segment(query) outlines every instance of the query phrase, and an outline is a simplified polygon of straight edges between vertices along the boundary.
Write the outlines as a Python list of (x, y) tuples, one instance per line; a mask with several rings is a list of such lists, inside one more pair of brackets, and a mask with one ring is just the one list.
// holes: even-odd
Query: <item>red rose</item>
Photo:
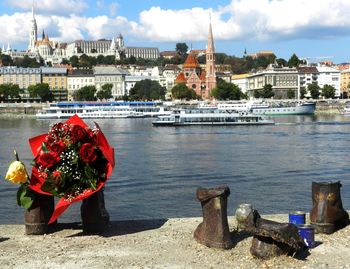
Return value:
[(85, 129), (82, 127), (78, 125), (73, 125), (71, 128), (71, 138), (74, 144), (76, 142), (82, 141), (86, 138), (87, 134)]
[(79, 155), (80, 157), (84, 162), (89, 164), (93, 162), (97, 157), (94, 146), (93, 145), (89, 143), (86, 143), (82, 145), (79, 151)]
[(60, 154), (66, 149), (66, 145), (63, 142), (59, 141), (60, 142), (56, 142), (52, 143), (49, 147), (49, 151), (50, 150), (55, 153)]
[(59, 171), (54, 171), (52, 174), (52, 176), (53, 180), (56, 185), (60, 185), (62, 181), (61, 172)]
[(44, 168), (49, 168), (53, 166), (55, 164), (60, 160), (59, 154), (58, 154), (54, 152), (47, 152), (49, 153), (44, 153), (40, 154), (36, 161), (38, 165), (43, 167)]

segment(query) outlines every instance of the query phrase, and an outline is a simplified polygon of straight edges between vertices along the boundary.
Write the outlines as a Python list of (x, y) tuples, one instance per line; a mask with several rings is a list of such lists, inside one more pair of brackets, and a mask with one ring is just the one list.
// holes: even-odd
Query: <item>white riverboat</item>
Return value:
[(69, 118), (76, 114), (82, 118), (129, 118), (152, 117), (170, 114), (171, 112), (164, 109), (160, 104), (153, 102), (61, 102), (52, 104), (48, 107), (44, 108), (40, 112), (36, 114), (36, 119), (62, 119)]
[(282, 103), (274, 105), (270, 105), (266, 103), (251, 101), (247, 102), (230, 102), (220, 103), (217, 105), (218, 109), (230, 111), (243, 111), (250, 112), (256, 115), (277, 116), (282, 115), (309, 115), (314, 114), (316, 107), (316, 103), (312, 102), (307, 102), (303, 103), (299, 102), (292, 104), (286, 104)]
[(176, 126), (199, 125), (209, 125), (213, 126), (224, 125), (269, 125), (274, 124), (274, 121), (263, 117), (246, 112), (229, 112), (224, 110), (220, 110), (216, 108), (200, 108), (196, 109), (186, 109), (174, 110), (171, 115), (163, 116), (159, 116), (152, 124), (156, 126)]
[(314, 102), (307, 102), (305, 103), (299, 103), (291, 105), (280, 104), (280, 105), (264, 107), (253, 107), (251, 110), (252, 113), (256, 115), (278, 116), (289, 115), (310, 115), (314, 114), (316, 107), (316, 103)]
[(347, 104), (341, 112), (341, 114), (346, 116), (350, 116), (350, 103), (348, 104)]

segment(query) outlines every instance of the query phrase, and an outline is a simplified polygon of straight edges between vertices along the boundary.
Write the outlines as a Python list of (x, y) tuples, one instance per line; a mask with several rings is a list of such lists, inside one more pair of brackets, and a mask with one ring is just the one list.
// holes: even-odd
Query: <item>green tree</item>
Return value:
[(12, 60), (11, 56), (3, 54), (1, 56), (1, 61), (4, 67), (5, 66), (13, 66), (14, 64), (13, 60)]
[(174, 86), (171, 91), (173, 100), (174, 99), (187, 99), (185, 100), (197, 99), (197, 96), (194, 90), (187, 87), (185, 83), (181, 83)]
[(299, 58), (298, 58), (296, 54), (293, 54), (288, 61), (288, 66), (291, 67), (297, 67), (299, 66), (301, 62)]
[(265, 84), (261, 93), (262, 96), (260, 97), (266, 98), (270, 98), (274, 96), (274, 92), (272, 88), (272, 85), (270, 84), (266, 84), (266, 86)]
[(52, 101), (53, 99), (53, 94), (50, 89), (49, 85), (46, 83), (40, 83), (35, 85), (31, 85), (28, 87), (28, 91), (31, 98), (39, 97), (40, 98), (42, 102)]
[(315, 83), (309, 84), (307, 88), (310, 93), (310, 94), (313, 99), (318, 99), (320, 94), (320, 88), (317, 83), (313, 82)]
[(78, 56), (74, 55), (75, 56), (70, 57), (70, 62), (73, 68), (74, 67), (76, 68), (79, 67), (79, 60)]
[(332, 86), (327, 84), (325, 84), (322, 89), (322, 93), (320, 94), (326, 98), (334, 98), (335, 96), (336, 89)]
[(185, 43), (176, 43), (176, 49), (175, 49), (178, 55), (183, 56), (185, 56), (187, 54), (188, 48), (187, 44)]
[(5, 84), (1, 84), (0, 87), (0, 100), (5, 101), (7, 101), (9, 98), (14, 99), (20, 99), (20, 96), (21, 90), (17, 84), (7, 83)]
[(96, 101), (96, 97), (95, 96), (96, 90), (95, 86), (91, 85), (89, 86), (85, 86), (74, 92), (73, 96), (75, 100), (80, 101)]
[(305, 87), (301, 87), (300, 90), (300, 97), (301, 99), (305, 98), (305, 96), (307, 92), (306, 88)]
[(163, 99), (165, 98), (166, 88), (161, 86), (158, 81), (154, 81), (149, 79), (145, 79), (135, 83), (134, 87), (131, 89), (130, 94), (130, 98), (134, 100), (152, 100)]
[(276, 61), (278, 65), (278, 66), (283, 67), (287, 66), (288, 64), (286, 60), (282, 58), (278, 58), (277, 60), (276, 58)]
[(238, 86), (232, 83), (227, 82), (221, 79), (219, 79), (216, 88), (212, 89), (211, 94), (214, 97), (219, 100), (239, 100), (241, 99), (243, 94)]
[(100, 100), (105, 100), (109, 99), (113, 97), (112, 94), (112, 92), (113, 84), (108, 83), (103, 85), (102, 84), (102, 89), (96, 93), (96, 97)]
[(295, 99), (295, 90), (291, 89), (290, 88), (287, 92), (287, 98), (290, 99)]

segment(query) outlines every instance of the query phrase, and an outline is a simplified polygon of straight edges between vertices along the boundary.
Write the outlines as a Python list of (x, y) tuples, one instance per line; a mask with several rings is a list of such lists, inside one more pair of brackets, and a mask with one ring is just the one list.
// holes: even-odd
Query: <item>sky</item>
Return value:
[(86, 0), (0, 0), (0, 46), (10, 44), (12, 49), (25, 50), (28, 45), (32, 5), (33, 6), (38, 27), (38, 38), (44, 30), (48, 35), (50, 39), (60, 42), (71, 42), (78, 39), (95, 40), (103, 38), (111, 39), (121, 33), (124, 38), (125, 46), (134, 46), (157, 47), (162, 51), (175, 49), (176, 43), (183, 42), (194, 49), (205, 49), (210, 21), (212, 26), (216, 52), (242, 57), (245, 50), (249, 54), (264, 50), (271, 50), (280, 58), (288, 60), (294, 52), (299, 58), (307, 58), (311, 61), (330, 60), (336, 63), (350, 62), (350, 0), (164, 0), (121, 0), (117, 1), (105, 0), (96, 1)]

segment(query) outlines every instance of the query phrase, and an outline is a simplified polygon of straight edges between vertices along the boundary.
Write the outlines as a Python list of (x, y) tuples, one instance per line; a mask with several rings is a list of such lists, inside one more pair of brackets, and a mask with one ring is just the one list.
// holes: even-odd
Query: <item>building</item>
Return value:
[(324, 85), (330, 85), (334, 87), (335, 89), (335, 95), (336, 97), (340, 97), (340, 71), (337, 69), (332, 67), (326, 66), (318, 66), (317, 69), (319, 73), (317, 81), (319, 87), (322, 89)]
[(141, 81), (143, 80), (150, 79), (148, 80), (158, 81), (159, 79), (159, 77), (145, 76), (139, 76), (131, 75), (127, 75), (125, 78), (125, 95), (128, 95), (129, 97), (131, 89), (135, 86), (136, 83)]
[(341, 91), (343, 98), (347, 98), (349, 96), (350, 80), (350, 69), (346, 69), (342, 71), (341, 72), (341, 76), (340, 83)]
[(214, 42), (211, 23), (210, 22), (209, 27), (208, 42), (206, 52), (206, 61), (205, 70), (202, 69), (197, 61), (195, 53), (191, 51), (188, 56), (183, 66), (182, 72), (179, 73), (175, 80), (175, 84), (185, 83), (187, 87), (194, 90), (198, 96), (199, 96), (203, 99), (211, 99), (211, 90), (216, 87), (216, 79), (215, 56), (215, 51)]
[(239, 74), (237, 75), (232, 75), (231, 79), (231, 83), (232, 83), (236, 85), (241, 89), (242, 93), (247, 93), (248, 85), (248, 79), (247, 79), (250, 74)]
[(162, 51), (160, 54), (160, 56), (166, 59), (171, 59), (177, 56), (177, 52), (175, 51)]
[(67, 81), (67, 70), (68, 69), (64, 68), (63, 68), (41, 67), (42, 79), (42, 83), (46, 83), (48, 84), (53, 95), (55, 101), (68, 100)]
[(112, 90), (112, 95), (114, 99), (117, 98), (124, 96), (126, 94), (125, 87), (125, 77), (130, 73), (125, 70), (118, 68), (114, 66), (95, 66), (93, 69), (95, 77), (95, 84), (97, 91), (101, 90), (103, 85), (106, 84), (111, 84), (113, 85)]
[(274, 52), (269, 50), (264, 50), (251, 54), (248, 55), (248, 56), (254, 59), (260, 58), (261, 57), (265, 57), (269, 58), (267, 57), (275, 56)]
[(26, 90), (31, 85), (35, 85), (41, 83), (41, 69), (39, 68), (30, 68), (4, 67), (0, 67), (0, 75), (2, 84), (6, 84), (10, 83), (18, 85), (20, 89)]
[(316, 67), (312, 66), (299, 66), (301, 67), (297, 67), (298, 75), (299, 73), (300, 84), (300, 88), (304, 88), (307, 89), (308, 85), (312, 84), (313, 83), (318, 83), (318, 77), (319, 73)]
[(123, 54), (127, 57), (133, 56), (137, 58), (152, 59), (156, 59), (160, 57), (159, 49), (152, 47), (125, 47), (123, 37), (121, 34), (110, 40), (102, 39), (94, 41), (78, 40), (68, 43), (61, 43), (50, 40), (48, 35), (43, 32), (42, 39), (38, 41), (38, 29), (33, 7), (32, 9), (32, 17), (30, 21), (30, 28), (29, 35), (28, 50), (20, 52), (13, 51), (9, 44), (6, 50), (3, 48), (3, 53), (11, 56), (12, 57), (23, 57), (26, 55), (31, 58), (35, 58), (39, 61), (41, 57), (46, 63), (50, 62), (53, 64), (61, 63), (63, 59), (67, 59), (73, 56), (80, 56), (83, 54), (93, 57), (97, 57), (98, 55), (109, 56), (114, 56), (119, 60)]
[(182, 71), (178, 75), (175, 80), (175, 84), (185, 83), (188, 88), (193, 89), (196, 93), (196, 94), (200, 96), (204, 99), (206, 99), (205, 89), (206, 85), (206, 76), (205, 71), (201, 69), (199, 64), (193, 53), (190, 53), (186, 59), (184, 65), (183, 63)]
[(298, 72), (296, 68), (292, 68), (284, 67), (286, 68), (276, 67), (271, 65), (266, 69), (250, 75), (247, 77), (248, 81), (248, 87), (247, 92), (250, 97), (254, 97), (254, 91), (263, 89), (265, 85), (270, 84), (275, 94), (273, 98), (279, 99), (283, 99), (287, 97), (288, 91), (294, 91), (296, 98), (299, 93), (299, 77)]
[(92, 69), (74, 69), (68, 71), (67, 82), (68, 96), (68, 100), (70, 101), (74, 99), (74, 92), (85, 86), (95, 86), (95, 77)]

